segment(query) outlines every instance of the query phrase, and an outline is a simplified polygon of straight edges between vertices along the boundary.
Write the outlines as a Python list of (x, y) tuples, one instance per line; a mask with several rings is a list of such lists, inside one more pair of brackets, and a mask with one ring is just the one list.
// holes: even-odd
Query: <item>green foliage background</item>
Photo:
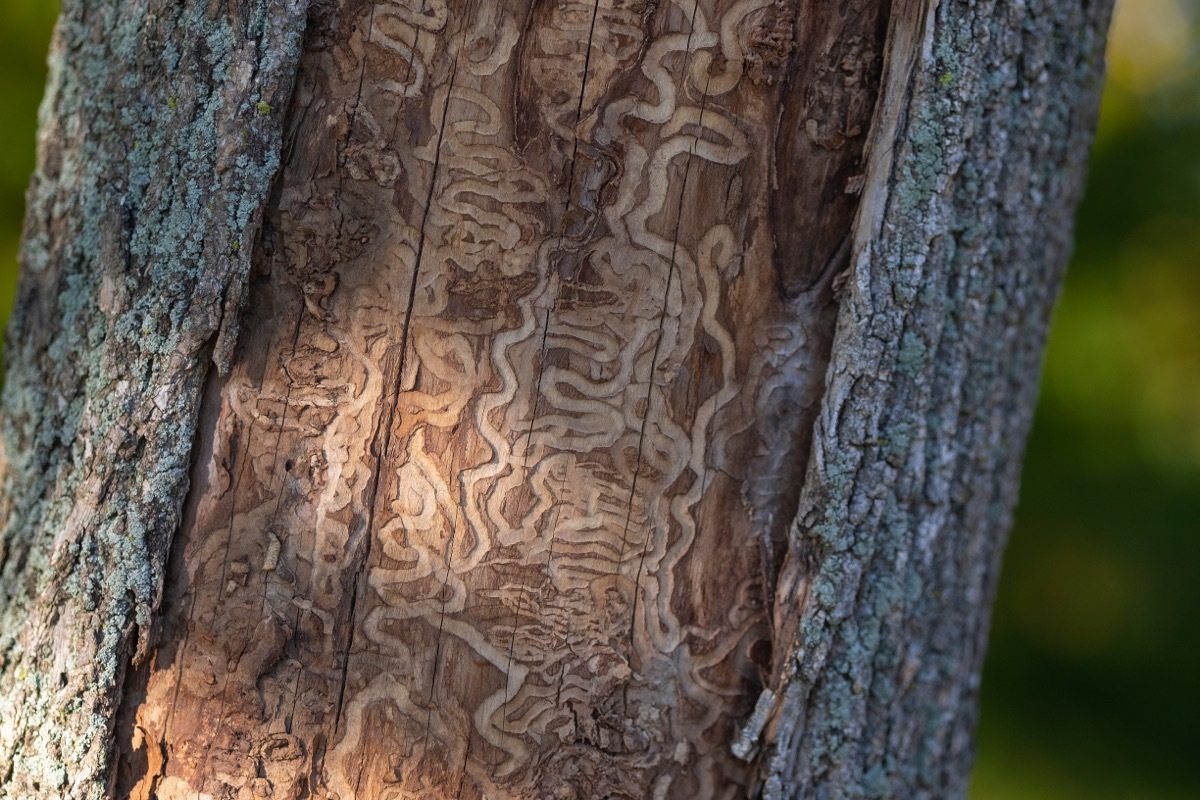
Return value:
[(1200, 798), (1200, 4), (1197, 0), (1119, 0), (1109, 48), (1110, 70), (1086, 196), (1078, 216), (1076, 253), (1055, 318), (1044, 369), (1041, 398), (1028, 450), (1016, 525), (1006, 554), (984, 678), (980, 754), (971, 800), (1075, 798), (1090, 800)]
[[(1189, 800), (1200, 797), (1200, 472), (1200, 0), (1120, 0), (1109, 54), (1111, 70), (1086, 198), (1079, 215), (1077, 248), (1047, 353), (1042, 397), (1029, 447), (1022, 497), (1001, 583), (984, 683), (980, 751), (971, 800), (1125, 800)], [(14, 291), (24, 192), (34, 161), (36, 115), (45, 77), (45, 52), (58, 6), (53, 0), (0, 0), (0, 321), (6, 321)]]

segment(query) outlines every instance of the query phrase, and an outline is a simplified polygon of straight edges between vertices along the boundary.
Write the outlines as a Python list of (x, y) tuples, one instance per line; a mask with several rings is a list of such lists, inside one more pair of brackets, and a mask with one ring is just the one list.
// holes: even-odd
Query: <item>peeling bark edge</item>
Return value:
[(125, 671), (148, 652), (168, 552), (185, 495), (199, 399), (212, 360), (224, 370), (237, 339), (237, 323), (262, 215), (280, 161), (282, 118), (291, 94), (307, 11), (307, 0), (259, 0), (230, 4), (177, 4), (161, 0), (117, 5), (65, 2), (52, 45), (47, 90), (41, 110), (38, 167), (29, 190), (20, 287), (9, 331), (4, 395), (0, 554), (0, 798), (51, 796), (72, 800), (107, 798), (112, 777), (112, 732)]
[(1049, 318), (1070, 252), (1074, 211), (1079, 200), (1099, 103), (1110, 1), (973, 3), (962, 0), (911, 0), (894, 8), (881, 104), (872, 130), (871, 169), (856, 228), (855, 247), (804, 487), (774, 608), (779, 642), (794, 642), (772, 677), (775, 704), (760, 770), (764, 798), (945, 798), (965, 796), (972, 762), (979, 681), (1000, 557), (1016, 499), (1024, 444), (1031, 421)]

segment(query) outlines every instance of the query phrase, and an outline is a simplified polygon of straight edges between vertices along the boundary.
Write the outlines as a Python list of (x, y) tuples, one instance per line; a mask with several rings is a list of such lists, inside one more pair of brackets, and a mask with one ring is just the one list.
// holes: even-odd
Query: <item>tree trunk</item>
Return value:
[(190, 4), (148, 0), (126, 4), (66, 3), (55, 39), (4, 391), (4, 530), (0, 545), (0, 798), (516, 798), (957, 797), (965, 794), (987, 619), (1033, 404), (1045, 327), (1065, 262), (1098, 95), (1107, 2), (648, 0), (577, 2), (240, 0)]

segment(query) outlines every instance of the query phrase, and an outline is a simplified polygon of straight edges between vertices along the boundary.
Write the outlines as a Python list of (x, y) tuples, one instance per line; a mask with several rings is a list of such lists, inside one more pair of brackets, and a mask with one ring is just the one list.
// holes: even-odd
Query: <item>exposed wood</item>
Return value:
[(953, 797), (964, 793), (987, 614), (1033, 399), (1046, 321), (1065, 259), (1094, 114), (1107, 5), (1047, 0), (996, 7), (949, 0), (560, 2), (314, 0), (311, 5), (257, 2), (64, 10), (34, 187), (5, 397), (6, 525), (0, 544), (0, 711), (0, 748), (0, 798), (466, 798)]
[[(858, 166), (881, 56), (883, 16), (767, 3), (468, 3), (345, 3), (316, 19), (302, 63), (284, 167), (233, 374), (210, 387), (189, 512), (178, 538), (162, 643), (129, 735), (167, 758), (128, 777), (134, 796), (220, 797), (258, 781), (277, 796), (660, 797), (745, 795), (753, 767), (729, 746), (770, 668), (767, 598), (790, 516), (833, 323), (829, 279), (849, 258), (830, 252), (800, 287), (777, 271), (777, 243), (792, 220), (772, 179), (779, 125), (815, 112), (857, 116), (856, 133), (830, 147), (808, 206), (842, 193)], [(846, 37), (868, 43), (852, 69), (814, 68), (812, 53)], [(805, 220), (825, 241), (849, 241), (852, 214)], [(854, 108), (835, 107), (849, 85)]]

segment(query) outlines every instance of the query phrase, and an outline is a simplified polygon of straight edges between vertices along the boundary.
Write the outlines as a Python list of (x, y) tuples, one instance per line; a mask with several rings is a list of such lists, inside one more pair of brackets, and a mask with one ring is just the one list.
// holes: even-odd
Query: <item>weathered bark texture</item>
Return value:
[(211, 359), (227, 361), (237, 337), (237, 319), (266, 200), (278, 169), (283, 110), (291, 96), (304, 21), (303, 0), (268, 0), (229, 5), (162, 1), (125, 3), (65, 2), (52, 49), (48, 88), (42, 111), (38, 170), (29, 189), (22, 275), (10, 328), (3, 406), (4, 529), (0, 544), (0, 792), (4, 798), (101, 797), (112, 773), (112, 732), (126, 671), (148, 655), (170, 545), (185, 494), (199, 402)]
[(908, 2), (894, 7), (887, 72), (869, 147), (874, 155), (855, 232), (853, 271), (844, 294), (809, 465), (774, 606), (777, 660), (770, 683), (778, 699), (768, 739), (765, 797), (961, 797), (966, 791), (990, 607), (1018, 487), (1021, 456), (1031, 420), (1049, 315), (1070, 253), (1073, 215), (1081, 190), (1097, 111), (1109, 2), (947, 2)]
[(1065, 261), (1097, 99), (1107, 4), (1057, 0), (1023, 4), (866, 0), (829, 4), (752, 0), (321, 2), (247, 0), (189, 8), (158, 1), (104, 9), (68, 2), (56, 41), (5, 392), (5, 528), (0, 544), (0, 798), (399, 798), (948, 797), (964, 793), (988, 610), (1013, 501), (1047, 319)]

